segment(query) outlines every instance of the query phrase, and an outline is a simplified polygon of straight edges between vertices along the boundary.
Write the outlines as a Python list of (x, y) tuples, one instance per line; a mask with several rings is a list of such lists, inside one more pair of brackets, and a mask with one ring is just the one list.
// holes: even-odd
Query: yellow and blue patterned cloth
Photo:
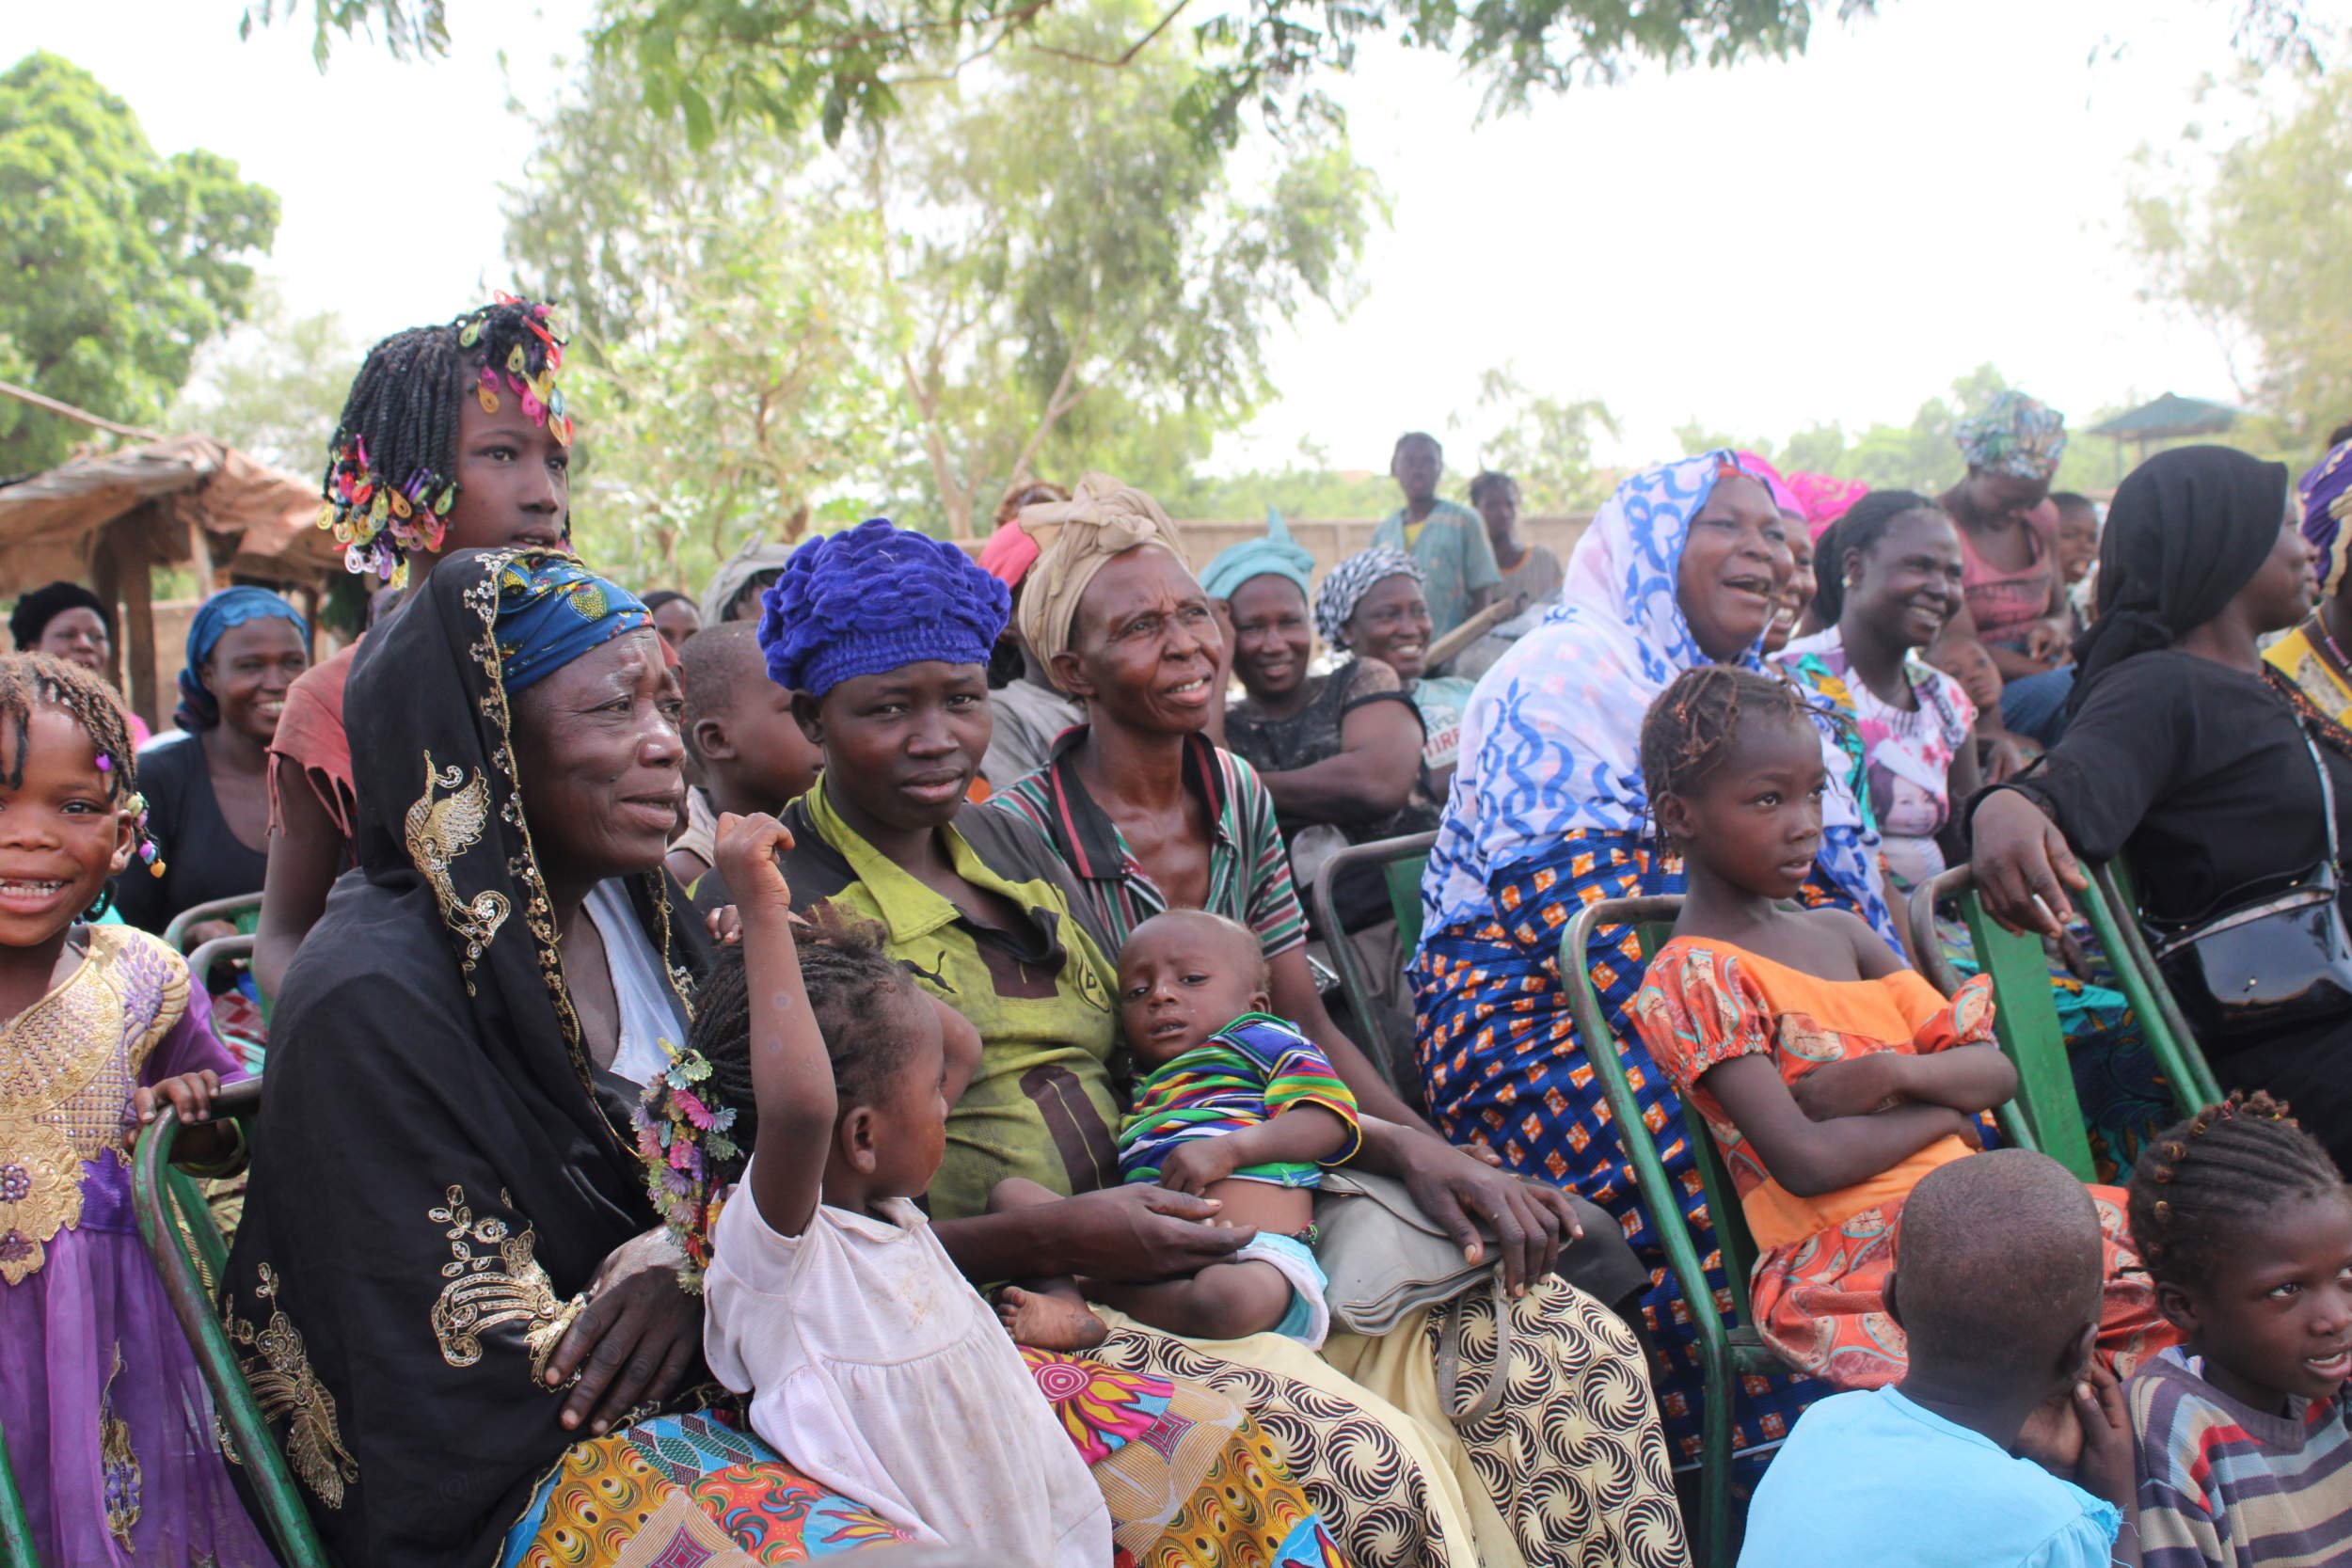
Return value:
[(504, 690), (512, 697), (612, 638), (653, 625), (650, 613), (635, 594), (590, 572), (575, 559), (559, 553), (530, 552), (516, 557), (499, 572), (496, 632)]

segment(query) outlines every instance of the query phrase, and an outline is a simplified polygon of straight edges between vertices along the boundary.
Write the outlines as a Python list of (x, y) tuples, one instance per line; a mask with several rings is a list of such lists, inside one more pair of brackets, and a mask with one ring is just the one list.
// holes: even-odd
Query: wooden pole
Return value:
[(135, 527), (124, 530), (119, 566), (122, 586), (130, 659), (130, 701), (133, 708), (153, 732), (160, 725), (154, 657), (155, 645), (151, 557), (143, 530)]
[(123, 680), (124, 645), (119, 575), (109, 532), (102, 528), (93, 538), (90, 575), (93, 593), (104, 606), (111, 631), (107, 674), (118, 693), (126, 689)]
[(219, 586), (215, 577), (215, 568), (208, 535), (200, 521), (192, 516), (187, 525), (193, 570), (199, 602), (216, 591)]

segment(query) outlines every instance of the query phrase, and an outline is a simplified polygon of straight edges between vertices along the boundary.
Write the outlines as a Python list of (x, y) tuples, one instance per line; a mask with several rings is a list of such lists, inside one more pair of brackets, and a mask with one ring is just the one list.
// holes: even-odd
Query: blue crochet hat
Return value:
[(779, 579), (765, 591), (758, 635), (771, 678), (782, 686), (819, 698), (845, 680), (925, 661), (985, 665), (1010, 612), (1010, 591), (954, 546), (876, 517), (843, 532), (810, 541), (794, 551)]

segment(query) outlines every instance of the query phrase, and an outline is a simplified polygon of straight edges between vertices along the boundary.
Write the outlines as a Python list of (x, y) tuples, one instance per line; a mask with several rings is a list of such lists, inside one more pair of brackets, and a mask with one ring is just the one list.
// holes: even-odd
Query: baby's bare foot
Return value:
[(1041, 1350), (1072, 1353), (1091, 1349), (1107, 1338), (1107, 1329), (1099, 1317), (1075, 1296), (1008, 1287), (998, 1294), (998, 1313), (1011, 1338), (1019, 1344)]

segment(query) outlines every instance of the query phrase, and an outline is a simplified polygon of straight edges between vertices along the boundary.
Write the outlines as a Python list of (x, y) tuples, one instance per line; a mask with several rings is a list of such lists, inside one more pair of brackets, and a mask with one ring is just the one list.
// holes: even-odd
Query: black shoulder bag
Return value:
[(2327, 836), (2326, 857), (2286, 888), (2256, 895), (2218, 914), (2184, 927), (2146, 923), (2153, 955), (2176, 1001), (2209, 1055), (2219, 1055), (2312, 1022), (2332, 1018), (2352, 1021), (2352, 938), (2341, 906), (2337, 820), (2332, 778), (2307, 728), (2298, 721), (2298, 730), (2319, 776)]

